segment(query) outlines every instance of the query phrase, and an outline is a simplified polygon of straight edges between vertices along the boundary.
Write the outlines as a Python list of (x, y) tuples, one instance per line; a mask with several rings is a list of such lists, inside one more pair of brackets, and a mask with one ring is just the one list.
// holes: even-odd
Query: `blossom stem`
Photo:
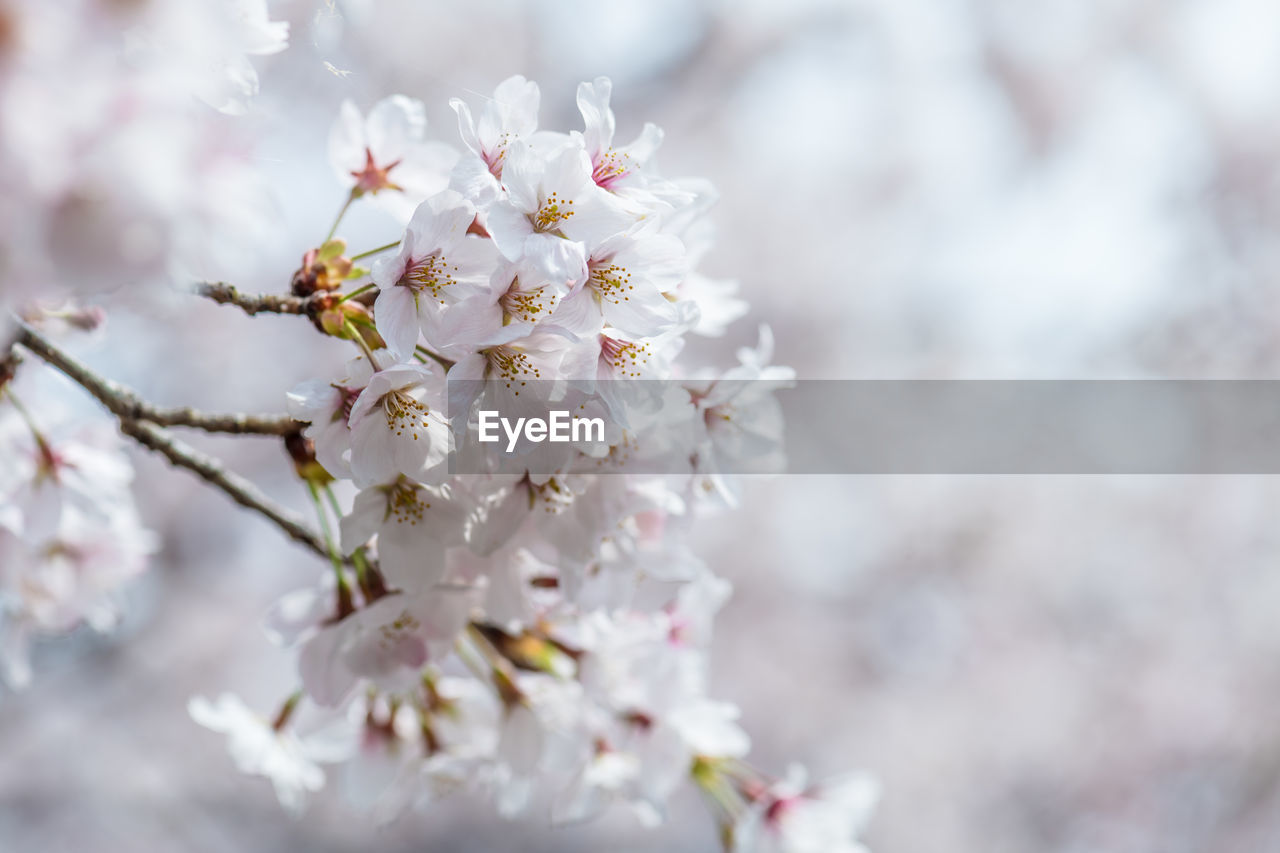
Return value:
[(323, 541), (334, 569), (337, 582), (341, 586), (346, 583), (343, 571), (341, 557), (335, 544), (331, 526), (323, 503), (318, 488), (312, 480), (307, 480), (306, 483), (308, 491), (315, 509), (322, 533)]
[(491, 672), (484, 663), (476, 649), (473, 642), (468, 642), (468, 637), (459, 634), (454, 644), (455, 651), (462, 662), (477, 678), (482, 683), (489, 683), (491, 676)]
[(349, 319), (344, 319), (344, 328), (348, 335), (368, 359), (370, 365), (376, 367), (377, 363), (370, 348), (353, 322)]
[(369, 291), (375, 288), (375, 284), (370, 283), (360, 287), (342, 296), (338, 300), (338, 302), (343, 302), (351, 299)]
[(272, 729), (278, 732), (284, 729), (303, 696), (303, 689), (298, 689), (293, 692), (285, 701), (272, 722)]
[(398, 247), (402, 241), (399, 240), (371, 249), (350, 257), (350, 261), (355, 261)]
[(369, 580), (369, 565), (362, 545), (352, 555), (352, 560), (355, 566), (357, 575), (357, 583), (363, 589), (367, 588)]
[(415, 350), (422, 355), (433, 360), (440, 365), (443, 369), (448, 370), (453, 366), (455, 362), (440, 355), (420, 345), (415, 345)]
[(322, 244), (331, 241), (346, 213), (357, 196), (353, 190), (348, 196), (338, 213)]
[(330, 483), (326, 483), (324, 487), (324, 491), (330, 506), (334, 512), (335, 518), (341, 519), (344, 514), (336, 495)]
[(43, 452), (47, 452), (48, 444), (46, 438), (29, 411), (12, 389), (6, 388), (1, 393), (8, 398), (32, 434), (34, 439)]

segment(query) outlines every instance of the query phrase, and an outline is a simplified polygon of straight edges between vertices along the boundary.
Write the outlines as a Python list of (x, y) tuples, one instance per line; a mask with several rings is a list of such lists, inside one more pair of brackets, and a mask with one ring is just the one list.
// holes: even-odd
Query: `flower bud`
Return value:
[(332, 239), (317, 248), (310, 249), (303, 255), (301, 267), (294, 273), (291, 282), (291, 291), (295, 296), (306, 297), (320, 291), (331, 291), (339, 289), (352, 272), (353, 262), (344, 256), (346, 245), (342, 239)]
[(330, 474), (316, 459), (314, 442), (298, 431), (285, 436), (284, 441), (286, 449), (294, 463), (295, 470), (300, 478), (321, 488), (335, 480)]

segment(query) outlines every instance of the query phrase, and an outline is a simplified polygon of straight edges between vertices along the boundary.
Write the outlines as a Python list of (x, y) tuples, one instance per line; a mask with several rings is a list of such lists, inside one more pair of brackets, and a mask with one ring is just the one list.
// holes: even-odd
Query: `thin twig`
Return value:
[(144, 446), (163, 455), (174, 465), (191, 471), (226, 494), (243, 507), (256, 511), (274, 523), (291, 538), (307, 547), (323, 558), (330, 555), (323, 541), (305, 525), (300, 516), (272, 501), (251, 482), (229, 470), (218, 460), (170, 436), (163, 430), (145, 421), (121, 419), (120, 430)]
[(157, 422), (229, 432), (286, 435), (297, 431), (302, 425), (287, 418), (260, 418), (244, 415), (205, 415), (187, 410), (158, 409), (140, 400), (134, 392), (91, 371), (25, 324), (19, 323), (15, 342), (56, 368), (85, 389), (118, 418), (121, 431), (146, 447), (164, 456), (174, 465), (191, 471), (244, 507), (253, 510), (274, 523), (291, 538), (303, 544), (321, 557), (327, 557), (329, 552), (324, 542), (292, 511), (274, 502), (249, 480), (227, 469), (222, 462), (170, 436)]
[(241, 293), (234, 286), (221, 282), (200, 282), (195, 287), (195, 292), (220, 304), (229, 304), (237, 306), (250, 315), (265, 313), (308, 315), (317, 296), (329, 294), (322, 292), (307, 298), (286, 295)]
[(181, 426), (221, 433), (285, 436), (298, 431), (305, 425), (286, 415), (210, 414), (187, 408), (163, 408), (149, 404), (127, 387), (100, 376), (61, 350), (29, 326), (20, 323), (16, 342), (56, 368), (86, 389), (121, 420), (145, 420), (162, 427)]

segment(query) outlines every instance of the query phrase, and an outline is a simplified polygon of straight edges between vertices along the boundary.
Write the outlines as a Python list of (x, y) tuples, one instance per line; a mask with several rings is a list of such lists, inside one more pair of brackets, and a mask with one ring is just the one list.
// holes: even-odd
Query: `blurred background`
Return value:
[[(274, 200), (266, 212), (281, 239), (208, 270), (248, 290), (284, 291), (303, 250), (321, 238), (344, 196), (327, 163), (325, 140), (339, 103), (403, 92), (427, 103), (430, 137), (458, 144), (450, 96), (477, 102), (508, 74), (521, 73), (542, 85), (542, 127), (576, 129), (575, 84), (603, 73), (612, 77), (621, 139), (653, 120), (667, 131), (659, 162), (664, 174), (706, 176), (719, 187), (718, 240), (702, 271), (738, 281), (754, 312), (700, 351), (726, 365), (763, 320), (774, 328), (779, 360), (806, 378), (1280, 378), (1280, 6), (1270, 0), (648, 0), (644, 2), (291, 2), (270, 3), (293, 28), (288, 51), (255, 59), (263, 87), (249, 114)], [(751, 483), (742, 508), (697, 530), (698, 552), (736, 585), (713, 647), (717, 695), (741, 703), (759, 764), (778, 770), (795, 758), (819, 776), (859, 767), (876, 772), (886, 792), (865, 839), (876, 852), (1256, 851), (1280, 848), (1280, 527), (1280, 484), (1268, 477), (791, 477)], [(324, 566), (183, 473), (138, 453), (140, 505), (165, 544), (122, 632), (106, 640), (87, 634), (37, 648), (34, 687), (0, 699), (0, 850), (383, 851), (713, 851), (715, 830), (691, 791), (664, 829), (645, 833), (623, 814), (583, 828), (550, 829), (540, 817), (503, 824), (482, 804), (451, 802), (377, 832), (327, 791), (300, 824), (283, 815), (266, 783), (238, 776), (219, 739), (188, 721), (187, 696), (233, 688), (264, 709), (278, 702), (291, 678), (289, 657), (268, 644), (257, 621), (277, 595), (308, 583)], [(292, 384), (336, 368), (344, 354), (294, 318), (253, 318), (176, 294), (163, 304), (121, 296), (104, 332), (77, 345), (82, 358), (161, 403), (278, 412)], [(274, 441), (193, 439), (301, 510), (305, 499)], [(399, 235), (373, 208), (353, 211), (343, 230), (354, 247), (380, 245)]]

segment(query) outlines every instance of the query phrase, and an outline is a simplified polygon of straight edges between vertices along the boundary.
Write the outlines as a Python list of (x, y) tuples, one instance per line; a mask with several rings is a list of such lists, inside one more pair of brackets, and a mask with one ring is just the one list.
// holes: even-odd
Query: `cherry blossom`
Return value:
[(596, 244), (627, 229), (636, 220), (626, 209), (611, 201), (608, 193), (596, 186), (591, 177), (591, 164), (586, 152), (580, 146), (568, 145), (554, 152), (542, 153), (521, 139), (507, 148), (503, 179), (504, 196), (490, 208), (486, 225), (498, 249), (508, 260), (515, 261), (527, 257), (544, 268), (548, 275), (569, 276), (585, 268), (585, 243)]
[(827, 782), (811, 788), (806, 786), (806, 773), (799, 765), (792, 765), (785, 779), (756, 796), (756, 802), (733, 828), (733, 850), (756, 853), (823, 853), (863, 853), (867, 849), (857, 841), (878, 799), (879, 787), (875, 781), (864, 775), (855, 775)]
[(473, 155), (459, 161), (452, 179), (452, 185), (468, 196), (476, 199), (478, 205), (485, 208), (498, 197), (508, 148), (515, 140), (530, 137), (536, 129), (540, 95), (537, 84), (526, 80), (523, 76), (515, 75), (501, 82), (481, 109), (478, 118), (474, 117), (470, 108), (462, 99), (450, 99), (450, 107), (457, 113), (462, 141)]
[(448, 307), (486, 292), (494, 266), (493, 249), (490, 242), (467, 234), (476, 216), (475, 206), (455, 192), (446, 189), (417, 206), (395, 256), (381, 259), (372, 268), (372, 278), (381, 290), (375, 307), (379, 331), (392, 350), (402, 358), (410, 358), (421, 333), (429, 342), (436, 343), (441, 336), (443, 315)]
[(243, 773), (267, 778), (272, 784), (282, 806), (291, 813), (299, 814), (305, 809), (307, 794), (322, 789), (326, 776), (318, 763), (334, 754), (329, 748), (306, 742), (289, 729), (272, 725), (270, 721), (251, 710), (238, 696), (223, 692), (214, 702), (198, 695), (189, 701), (188, 710), (192, 718), (200, 725), (227, 736), (227, 748), (238, 769)]
[(357, 485), (365, 486), (389, 482), (402, 474), (427, 482), (440, 482), (445, 476), (451, 433), (444, 416), (445, 396), (443, 372), (434, 364), (393, 364), (375, 373), (351, 405), (348, 423), (351, 433), (351, 471)]
[(634, 183), (662, 141), (664, 133), (653, 123), (645, 123), (640, 137), (628, 145), (618, 148), (613, 145), (616, 121), (610, 103), (612, 84), (608, 77), (598, 77), (593, 82), (580, 84), (577, 93), (577, 104), (583, 117), (585, 128), (581, 135), (584, 147), (591, 159), (593, 180), (599, 186), (616, 192)]
[(449, 172), (457, 158), (457, 152), (445, 144), (425, 140), (426, 125), (425, 108), (421, 102), (402, 95), (395, 95), (377, 102), (365, 117), (352, 101), (344, 101), (329, 137), (329, 159), (341, 184), (350, 187), (353, 196), (372, 195), (390, 214), (407, 221), (419, 203), (447, 186)]

